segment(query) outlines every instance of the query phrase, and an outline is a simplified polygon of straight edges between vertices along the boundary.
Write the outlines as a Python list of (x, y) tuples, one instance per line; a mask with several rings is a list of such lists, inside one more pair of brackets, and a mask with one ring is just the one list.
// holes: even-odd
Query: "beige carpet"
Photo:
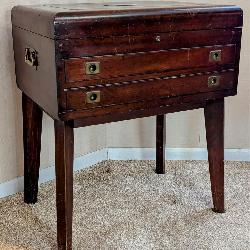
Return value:
[[(250, 249), (250, 163), (226, 162), (226, 206), (227, 210), (225, 214), (216, 214), (211, 211), (211, 199), (208, 166), (206, 162), (185, 161), (168, 161), (167, 174), (158, 176), (154, 173), (155, 161), (108, 161), (76, 174), (74, 188), (74, 222), (73, 226), (74, 236), (74, 249), (122, 249), (126, 250), (167, 249), (217, 249), (237, 249), (241, 250)], [(43, 249), (56, 249), (55, 183), (51, 182), (41, 187), (39, 194), (39, 202), (35, 205), (25, 205), (22, 201), (22, 193), (0, 201), (0, 249)]]

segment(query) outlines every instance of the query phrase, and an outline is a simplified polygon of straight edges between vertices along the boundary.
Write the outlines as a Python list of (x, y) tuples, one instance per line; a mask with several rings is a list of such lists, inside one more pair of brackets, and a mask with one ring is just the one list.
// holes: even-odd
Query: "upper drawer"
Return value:
[(241, 40), (241, 28), (236, 28), (235, 29), (197, 30), (177, 32), (141, 34), (131, 35), (100, 37), (85, 37), (81, 39), (68, 39), (56, 41), (57, 45), (57, 49), (60, 53), (61, 57), (66, 59), (71, 58), (76, 58), (88, 56), (89, 57), (98, 55), (113, 54), (122, 54), (141, 51), (149, 51), (166, 50), (175, 48), (184, 48), (199, 47), (219, 45), (235, 44)]
[(234, 64), (235, 60), (235, 45), (228, 45), (224, 46), (214, 46), (194, 48), (187, 48), (144, 52), (98, 56), (78, 58), (65, 60), (66, 82), (84, 81), (93, 81), (118, 77), (132, 75), (137, 75), (148, 74), (167, 71), (190, 68), (198, 68), (219, 65)]

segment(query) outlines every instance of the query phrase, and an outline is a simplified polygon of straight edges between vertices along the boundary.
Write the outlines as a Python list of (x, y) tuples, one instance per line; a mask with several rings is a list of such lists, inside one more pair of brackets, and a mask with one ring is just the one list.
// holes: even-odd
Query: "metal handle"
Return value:
[(208, 79), (208, 87), (214, 87), (219, 86), (220, 82), (220, 76), (210, 76)]
[(209, 61), (212, 62), (218, 62), (222, 60), (222, 51), (220, 50), (214, 50), (216, 51), (211, 51), (209, 55)]
[(25, 64), (26, 62), (29, 66), (36, 67), (38, 66), (38, 53), (35, 49), (29, 48), (25, 48)]
[(89, 103), (96, 103), (100, 102), (101, 95), (100, 91), (90, 91), (92, 92), (87, 92), (86, 95), (86, 102)]
[(89, 75), (99, 74), (100, 72), (100, 62), (86, 62), (85, 66), (86, 74)]

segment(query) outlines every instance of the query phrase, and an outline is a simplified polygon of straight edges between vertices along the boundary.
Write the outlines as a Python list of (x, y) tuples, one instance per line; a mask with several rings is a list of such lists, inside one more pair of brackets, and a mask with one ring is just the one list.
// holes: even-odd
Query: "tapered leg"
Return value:
[(212, 101), (208, 101), (204, 111), (205, 115), (206, 135), (207, 140), (208, 156), (210, 175), (212, 194), (214, 207), (214, 211), (222, 214), (225, 210), (224, 209), (224, 98), (219, 100)]
[(43, 112), (37, 104), (32, 101), (29, 97), (24, 94), (22, 96), (23, 122), (23, 134), (24, 156), (24, 199), (25, 203), (37, 203), (38, 183), (39, 175), (40, 159), (41, 143), (42, 121)]
[(156, 122), (156, 173), (159, 174), (165, 174), (165, 115), (157, 115)]
[(72, 224), (73, 202), (73, 165), (74, 143), (74, 138), (73, 127), (71, 127), (69, 123), (60, 121), (55, 121), (55, 147), (56, 155), (55, 153), (56, 169), (56, 192), (57, 214), (57, 229), (58, 249), (63, 250), (68, 250), (72, 249)]

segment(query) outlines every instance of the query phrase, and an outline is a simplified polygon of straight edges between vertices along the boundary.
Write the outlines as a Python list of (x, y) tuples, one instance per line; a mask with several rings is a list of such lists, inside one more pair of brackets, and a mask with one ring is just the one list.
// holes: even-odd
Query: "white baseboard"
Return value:
[[(106, 148), (94, 152), (74, 159), (74, 171), (77, 171), (85, 169), (93, 165), (105, 160), (155, 160), (155, 148)], [(207, 160), (207, 150), (204, 148), (168, 148), (166, 151), (166, 160)], [(4, 183), (0, 184), (0, 198), (6, 197), (13, 194), (23, 191), (23, 177), (19, 177)], [(225, 149), (225, 160), (236, 161), (250, 161), (250, 149)], [(41, 169), (40, 173), (39, 182), (40, 184), (55, 179), (55, 169), (53, 165), (45, 169)]]
[[(74, 159), (74, 171), (77, 171), (85, 169), (104, 160), (107, 160), (107, 149), (102, 149), (91, 153), (90, 153), (86, 155), (78, 157)], [(19, 192), (22, 192), (24, 188), (23, 183), (23, 176), (22, 176), (1, 184), (0, 185), (0, 198), (3, 198)], [(51, 167), (44, 168), (40, 170), (39, 183), (40, 184), (47, 182), (54, 179), (55, 177), (55, 167), (53, 166), (49, 166)]]
[[(108, 159), (113, 160), (155, 160), (155, 148), (108, 148)], [(166, 160), (207, 160), (207, 148), (167, 148), (165, 155)], [(225, 160), (234, 161), (250, 161), (250, 149), (225, 149)]]

